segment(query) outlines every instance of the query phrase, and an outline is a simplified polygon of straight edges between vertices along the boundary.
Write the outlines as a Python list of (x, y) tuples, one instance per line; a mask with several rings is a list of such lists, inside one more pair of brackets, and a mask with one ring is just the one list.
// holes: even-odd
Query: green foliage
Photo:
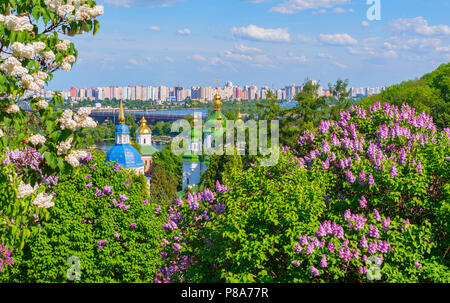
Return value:
[[(34, 235), (21, 253), (16, 252), (14, 256), (15, 260), (10, 271), (0, 273), (0, 281), (19, 282), (68, 282), (67, 272), (74, 265), (66, 263), (71, 256), (79, 257), (81, 268), (81, 276), (79, 282), (152, 282), (154, 273), (162, 263), (160, 253), (161, 227), (166, 216), (163, 209), (157, 217), (155, 213), (156, 205), (142, 202), (149, 197), (145, 191), (146, 180), (131, 174), (124, 170), (114, 171), (112, 167), (103, 164), (104, 158), (101, 153), (97, 153), (94, 160), (82, 167), (79, 173), (75, 175), (62, 177), (59, 183), (54, 189), (56, 196), (55, 206), (51, 208), (49, 220), (39, 219), (41, 229)], [(119, 194), (125, 195), (129, 199), (123, 204), (131, 206), (127, 211), (114, 206), (114, 200), (120, 202)], [(96, 189), (103, 190), (105, 186), (112, 186), (113, 195), (95, 198)], [(102, 249), (97, 248), (100, 240), (107, 240)], [(95, 169), (90, 168), (94, 161), (97, 165)], [(133, 223), (138, 224), (134, 229), (129, 226)], [(92, 188), (85, 188), (88, 183), (92, 183)], [(130, 179), (129, 187), (124, 183)], [(119, 234), (118, 240), (114, 234)]]
[(406, 103), (413, 107), (419, 112), (425, 111), (433, 116), (435, 124), (441, 129), (449, 126), (450, 120), (450, 62), (442, 65), (434, 71), (421, 77), (420, 79), (403, 82), (400, 84), (389, 87), (385, 91), (378, 95), (369, 96), (361, 101), (362, 106), (366, 106), (374, 104), (379, 101), (388, 103), (400, 106), (402, 103)]
[(232, 156), (230, 155), (217, 155), (213, 154), (209, 159), (209, 165), (207, 170), (201, 175), (201, 179), (200, 181), (201, 185), (207, 188), (214, 188), (217, 180), (218, 181), (223, 184), (223, 176), (228, 176), (229, 178), (238, 174), (242, 173), (243, 169), (242, 157), (236, 154)]

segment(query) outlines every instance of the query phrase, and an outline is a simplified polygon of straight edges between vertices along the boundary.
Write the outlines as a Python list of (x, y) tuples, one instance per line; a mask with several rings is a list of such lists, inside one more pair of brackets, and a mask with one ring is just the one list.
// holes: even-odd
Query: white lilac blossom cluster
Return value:
[(20, 200), (21, 199), (27, 196), (31, 195), (35, 193), (38, 187), (36, 184), (34, 187), (29, 184), (27, 184), (22, 181), (20, 181), (18, 188), (18, 192), (17, 196)]
[(97, 6), (91, 7), (86, 4), (87, 0), (68, 0), (64, 5), (62, 0), (44, 0), (45, 3), (48, 9), (53, 12), (58, 14), (60, 17), (64, 17), (74, 13), (74, 17), (76, 21), (84, 21), (95, 18), (101, 15), (103, 15), (104, 11), (104, 7), (100, 5), (95, 5)]
[(72, 145), (73, 137), (71, 137), (66, 140), (61, 142), (57, 147), (57, 155), (60, 156), (65, 154), (71, 149)]
[(87, 153), (86, 151), (78, 150), (72, 150), (65, 158), (66, 162), (70, 164), (72, 167), (76, 167), (80, 166), (80, 159), (82, 159), (86, 158), (88, 154)]
[(48, 106), (48, 102), (47, 102), (43, 99), (38, 99), (40, 100), (36, 103), (36, 107), (40, 110), (46, 109)]
[(5, 109), (5, 112), (8, 114), (13, 114), (19, 112), (20, 110), (19, 106), (15, 104), (13, 104), (9, 106)]
[(35, 134), (28, 138), (28, 143), (29, 143), (36, 146), (37, 145), (44, 145), (46, 141), (46, 137), (42, 135), (38, 134)]
[(54, 198), (53, 194), (49, 195), (43, 192), (42, 192), (37, 195), (37, 197), (33, 200), (33, 204), (39, 208), (50, 208), (54, 206), (55, 204), (52, 202), (53, 196)]
[(1, 15), (0, 13), (0, 22), (5, 23), (6, 28), (11, 31), (31, 31), (33, 30), (33, 26), (30, 22), (28, 17), (26, 16), (21, 16), (21, 17), (13, 15)]
[(26, 44), (19, 42), (14, 42), (11, 47), (13, 52), (13, 55), (17, 58), (21, 59), (24, 58), (28, 59), (32, 59), (38, 54), (46, 48), (46, 44), (43, 42), (39, 41), (31, 43), (27, 44)]
[(7, 75), (11, 77), (22, 76), (28, 74), (28, 70), (24, 67), (23, 67), (21, 63), (17, 58), (13, 57), (8, 57), (4, 62), (0, 64), (0, 70), (2, 71)]
[(78, 128), (95, 128), (98, 124), (89, 116), (91, 112), (89, 108), (82, 108), (77, 111), (79, 112), (75, 114), (69, 109), (64, 111), (60, 119), (58, 119), (60, 126), (61, 130), (68, 129), (74, 131)]

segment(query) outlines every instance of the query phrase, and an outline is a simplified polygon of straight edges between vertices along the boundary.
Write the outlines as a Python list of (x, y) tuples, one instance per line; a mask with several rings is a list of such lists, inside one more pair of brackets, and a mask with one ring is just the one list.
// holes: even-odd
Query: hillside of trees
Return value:
[(402, 103), (406, 103), (415, 108), (419, 112), (425, 111), (432, 116), (436, 125), (440, 128), (444, 128), (449, 125), (450, 117), (450, 62), (442, 65), (434, 71), (423, 76), (419, 79), (407, 81), (401, 83), (390, 87), (380, 94), (367, 97), (361, 101), (361, 105), (365, 106), (372, 105), (379, 101), (382, 103), (387, 102), (394, 105), (402, 105)]

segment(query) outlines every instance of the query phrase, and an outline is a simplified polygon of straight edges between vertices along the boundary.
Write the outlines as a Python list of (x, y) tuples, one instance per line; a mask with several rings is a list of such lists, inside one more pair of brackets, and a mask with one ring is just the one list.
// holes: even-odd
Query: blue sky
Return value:
[(105, 8), (105, 14), (99, 18), (101, 28), (97, 36), (83, 35), (69, 38), (79, 50), (79, 60), (70, 73), (58, 72), (50, 85), (50, 89), (66, 90), (72, 86), (89, 87), (116, 85), (180, 85), (186, 87), (197, 85), (215, 86), (216, 76), (223, 82), (229, 80), (238, 85), (255, 84), (278, 88), (290, 84), (300, 84), (308, 77), (318, 79), (323, 86), (339, 78), (348, 78), (353, 87), (388, 85), (421, 76), (442, 64), (450, 61), (450, 0), (381, 0), (381, 20), (371, 21), (367, 19), (367, 10), (373, 5), (368, 5), (365, 0), (98, 0)]

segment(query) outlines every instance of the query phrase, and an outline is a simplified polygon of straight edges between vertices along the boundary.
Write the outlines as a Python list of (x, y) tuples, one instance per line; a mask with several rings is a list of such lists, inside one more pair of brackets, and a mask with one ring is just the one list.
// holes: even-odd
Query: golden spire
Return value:
[(239, 107), (238, 112), (238, 120), (242, 120), (241, 110), (241, 106), (242, 102), (239, 100), (237, 103)]
[(214, 97), (214, 110), (219, 111), (221, 110), (221, 104), (222, 106), (221, 97), (219, 93), (219, 88), (217, 85), (216, 89), (217, 91)]
[(125, 124), (125, 117), (124, 113), (122, 99), (120, 102), (120, 109), (119, 116), (118, 120), (119, 124)]

